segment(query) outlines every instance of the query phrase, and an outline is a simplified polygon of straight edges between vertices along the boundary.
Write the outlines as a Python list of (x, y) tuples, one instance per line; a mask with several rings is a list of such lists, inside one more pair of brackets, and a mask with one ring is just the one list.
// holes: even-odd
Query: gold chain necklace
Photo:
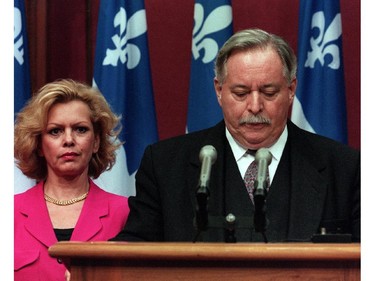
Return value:
[(44, 199), (48, 202), (52, 203), (56, 205), (63, 206), (71, 205), (84, 200), (87, 196), (88, 194), (88, 190), (87, 192), (78, 197), (67, 200), (58, 200), (53, 198), (49, 196), (45, 193), (44, 194)]

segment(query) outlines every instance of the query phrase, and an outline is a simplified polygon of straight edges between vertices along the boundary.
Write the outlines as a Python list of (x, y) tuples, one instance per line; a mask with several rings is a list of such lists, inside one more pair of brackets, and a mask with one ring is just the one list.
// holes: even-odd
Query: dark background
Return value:
[[(46, 83), (59, 78), (71, 78), (91, 84), (93, 71), (99, 0), (25, 0), (26, 8), (32, 88), (34, 92)], [(148, 28), (150, 58), (159, 133), (161, 139), (185, 133), (187, 111), (193, 19), (194, 0), (145, 0)], [(346, 91), (348, 122), (348, 134), (349, 145), (356, 148), (360, 148), (360, 0), (340, 0), (341, 5), (343, 36), (344, 67), (346, 83)], [(298, 17), (299, 0), (232, 0), (234, 31), (252, 27), (258, 27), (282, 36), (289, 41), (297, 54)]]

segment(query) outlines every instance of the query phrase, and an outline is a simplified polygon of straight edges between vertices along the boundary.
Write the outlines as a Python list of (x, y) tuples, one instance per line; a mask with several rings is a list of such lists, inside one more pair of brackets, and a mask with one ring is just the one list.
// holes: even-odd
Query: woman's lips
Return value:
[(60, 157), (66, 160), (71, 160), (75, 158), (77, 155), (78, 157), (78, 154), (74, 152), (69, 152), (65, 153)]

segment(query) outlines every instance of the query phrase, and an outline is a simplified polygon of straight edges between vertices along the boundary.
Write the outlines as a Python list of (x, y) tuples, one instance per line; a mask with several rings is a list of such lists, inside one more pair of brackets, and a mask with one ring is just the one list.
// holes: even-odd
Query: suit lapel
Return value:
[(214, 146), (217, 151), (217, 159), (213, 165), (211, 171), (210, 184), (210, 198), (213, 191), (222, 190), (223, 184), (223, 174), (222, 174), (224, 162), (224, 156), (222, 152), (224, 149), (223, 138), (225, 138), (225, 128), (223, 121), (207, 132), (207, 136), (200, 141), (197, 141), (195, 148), (191, 150), (189, 171), (188, 172), (188, 183), (192, 188), (191, 190), (192, 202), (196, 202), (196, 190), (200, 174), (201, 164), (199, 158), (199, 154), (202, 147), (206, 145), (210, 145)]
[[(191, 198), (193, 210), (195, 210), (196, 202), (196, 190), (201, 164), (198, 157), (200, 149), (205, 145), (213, 145), (216, 149), (218, 153), (216, 163), (212, 166), (209, 190), (210, 194), (208, 204), (208, 209), (209, 215), (213, 220), (208, 230), (201, 234), (201, 241), (225, 241), (225, 225), (219, 223), (224, 221), (225, 216), (232, 212), (236, 217), (249, 218), (244, 223), (249, 226), (252, 222), (253, 205), (250, 199), (234, 158), (232, 151), (225, 135), (225, 124), (222, 122), (208, 132), (201, 142), (198, 142), (195, 151), (191, 155), (189, 171), (189, 186), (191, 186)], [(251, 235), (249, 230), (238, 230), (238, 235), (239, 241), (247, 241)]]
[[(290, 156), (285, 158), (287, 162), (284, 171), (276, 171), (275, 180), (278, 173), (285, 174), (279, 177), (277, 186), (272, 185), (267, 204), (277, 204), (284, 202), (285, 209), (269, 206), (269, 214), (273, 216), (273, 219), (285, 222), (285, 226), (269, 225), (269, 232), (284, 232), (276, 234), (275, 239), (302, 240), (309, 240), (312, 233), (317, 233), (323, 212), (328, 183), (324, 179), (325, 167), (320, 160), (318, 155), (314, 154), (313, 148), (309, 146), (302, 131), (290, 122), (288, 122), (288, 141), (289, 151), (284, 151)], [(195, 210), (196, 190), (200, 170), (199, 151), (204, 145), (211, 144), (218, 150), (218, 157), (212, 168), (210, 185), (209, 214), (224, 217), (224, 212), (230, 212), (240, 216), (252, 216), (253, 208), (245, 189), (231, 151), (225, 137), (225, 124), (221, 122), (209, 132), (201, 142), (197, 142), (196, 151), (191, 154), (188, 183), (191, 188), (191, 198), (193, 210)], [(217, 229), (204, 234), (203, 240), (219, 239), (218, 241), (222, 241), (224, 236)], [(286, 213), (284, 217), (280, 212)], [(271, 190), (279, 188), (281, 190)], [(280, 198), (275, 201), (275, 197)]]
[(224, 186), (225, 194), (225, 203), (226, 214), (231, 213), (238, 217), (241, 216), (245, 216), (251, 218), (254, 211), (254, 206), (247, 191), (245, 184), (239, 170), (229, 143), (227, 143), (225, 150), (225, 164), (224, 168), (222, 172), (225, 176), (225, 188)]
[(267, 209), (266, 214), (268, 221), (267, 232), (267, 236), (270, 241), (283, 241), (287, 239), (290, 211), (290, 196), (292, 188), (291, 187), (291, 178), (290, 151), (289, 142), (286, 145), (274, 178), (269, 190), (266, 200), (266, 205)]
[(302, 140), (303, 136), (299, 133), (299, 129), (290, 123), (288, 127), (290, 145), (291, 169), (291, 191), (290, 206), (289, 229), (288, 239), (293, 240), (303, 237), (309, 240), (312, 233), (317, 233), (324, 208), (324, 204), (328, 185), (323, 176), (325, 172), (326, 168), (319, 159), (319, 156), (314, 154), (312, 148), (308, 146), (308, 142)]
[[(206, 136), (200, 141), (196, 141), (195, 149), (191, 151), (188, 182), (189, 186), (190, 186), (192, 207), (195, 212), (196, 205), (196, 193), (198, 181), (200, 174), (201, 164), (199, 158), (199, 153), (201, 148), (206, 145), (213, 145), (217, 151), (217, 159), (212, 166), (209, 187), (208, 212), (210, 217), (222, 217), (223, 208), (224, 182), (224, 176), (223, 174), (225, 162), (224, 148), (226, 139), (225, 136), (225, 126), (223, 121), (208, 131)], [(223, 238), (220, 230), (218, 233), (217, 229), (211, 229), (201, 234), (202, 241), (222, 241)]]

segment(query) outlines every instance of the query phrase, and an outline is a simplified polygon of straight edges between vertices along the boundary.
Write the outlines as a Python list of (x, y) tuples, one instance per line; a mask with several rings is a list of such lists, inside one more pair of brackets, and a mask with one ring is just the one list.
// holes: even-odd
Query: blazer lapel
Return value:
[(25, 222), (25, 227), (28, 232), (43, 244), (47, 247), (52, 245), (58, 241), (54, 233), (52, 223), (49, 216), (43, 193), (43, 182), (40, 182), (27, 199), (23, 202), (22, 207), (20, 211), (27, 218)]
[(90, 191), (83, 206), (82, 210), (71, 238), (71, 241), (88, 241), (94, 237), (103, 227), (101, 220), (101, 218), (109, 215), (109, 210), (108, 201), (101, 197), (98, 191), (99, 188), (90, 180)]

